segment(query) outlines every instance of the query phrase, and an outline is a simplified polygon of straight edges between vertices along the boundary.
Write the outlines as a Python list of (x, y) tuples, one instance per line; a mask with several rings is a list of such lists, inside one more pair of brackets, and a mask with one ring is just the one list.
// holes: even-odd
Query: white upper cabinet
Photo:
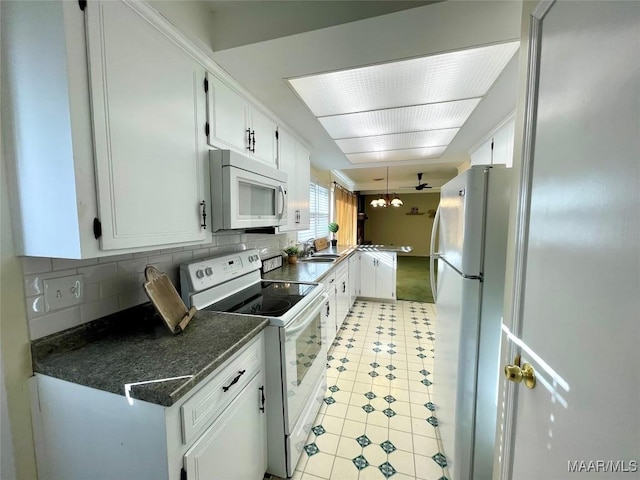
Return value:
[[(3, 114), (12, 122), (3, 122), (3, 141), (7, 157), (14, 234), (17, 255), (63, 258), (91, 258), (168, 247), (195, 245), (211, 241), (208, 160), (210, 147), (234, 150), (276, 167), (278, 152), (278, 122), (214, 62), (146, 2), (130, 0), (90, 1), (82, 11), (78, 2), (53, 0), (45, 2), (1, 2), (3, 25), (3, 67), (7, 81), (3, 93)], [(308, 153), (302, 144), (292, 147), (296, 177), (290, 176), (289, 185), (296, 190), (299, 178), (307, 192), (297, 197), (298, 225), (308, 226)]]
[(206, 99), (202, 85), (205, 71), (196, 61), (163, 33), (122, 2), (92, 2), (87, 4), (87, 31), (99, 214), (102, 225), (101, 245), (104, 250), (179, 243), (205, 240), (207, 235), (202, 212), (206, 201), (204, 164), (207, 148), (202, 127), (204, 123)]
[(10, 25), (2, 47), (7, 57), (8, 97), (13, 124), (5, 129), (12, 175), (14, 228), (18, 255), (66, 258), (89, 258), (177, 245), (194, 245), (211, 239), (211, 234), (202, 226), (202, 201), (208, 199), (204, 171), (207, 147), (203, 129), (206, 102), (202, 85), (205, 70), (165, 34), (172, 27), (147, 6), (133, 2), (89, 2), (83, 12), (77, 2), (51, 1), (46, 2), (2, 2), (2, 14)]
[(261, 111), (250, 105), (248, 109), (247, 119), (248, 118), (251, 131), (251, 152), (254, 157), (270, 165), (276, 165), (278, 146), (278, 133), (277, 124)]
[(249, 134), (247, 130), (246, 109), (246, 102), (243, 97), (225, 83), (210, 73), (207, 73), (207, 91), (208, 143), (212, 146), (224, 149), (233, 149), (244, 152), (248, 151)]
[(286, 172), (288, 176), (288, 205), (287, 224), (279, 227), (280, 231), (291, 231), (308, 229), (310, 224), (309, 209), (309, 197), (310, 167), (309, 150), (291, 134), (282, 128), (279, 132), (279, 149), (278, 166), (280, 170)]
[(207, 73), (207, 113), (208, 119), (206, 129), (208, 133), (208, 144), (214, 147), (224, 149), (232, 149), (250, 156), (267, 164), (276, 166), (278, 141), (277, 134), (277, 124), (223, 80), (211, 73)]
[(515, 123), (515, 119), (511, 118), (495, 129), (488, 139), (471, 153), (471, 165), (505, 165), (511, 168), (513, 160), (513, 154)]

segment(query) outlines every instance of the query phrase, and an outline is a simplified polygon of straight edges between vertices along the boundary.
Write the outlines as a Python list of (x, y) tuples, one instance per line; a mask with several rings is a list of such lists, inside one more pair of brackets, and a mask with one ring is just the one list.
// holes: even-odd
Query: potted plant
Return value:
[(290, 245), (283, 250), (287, 255), (288, 263), (291, 264), (296, 264), (298, 256), (301, 252), (301, 251), (298, 247), (294, 245)]
[(328, 225), (329, 230), (332, 234), (331, 244), (333, 248), (337, 245), (337, 241), (336, 234), (337, 233), (339, 229), (339, 225), (337, 223), (333, 222)]

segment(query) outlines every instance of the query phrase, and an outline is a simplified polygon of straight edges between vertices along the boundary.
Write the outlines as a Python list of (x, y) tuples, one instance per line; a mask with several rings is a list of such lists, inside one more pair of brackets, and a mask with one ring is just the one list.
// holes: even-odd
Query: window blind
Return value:
[(329, 221), (329, 189), (312, 181), (309, 186), (310, 190), (310, 199), (309, 203), (310, 215), (310, 228), (306, 230), (298, 231), (297, 236), (298, 242), (303, 242), (310, 239), (325, 237), (329, 235), (328, 227)]

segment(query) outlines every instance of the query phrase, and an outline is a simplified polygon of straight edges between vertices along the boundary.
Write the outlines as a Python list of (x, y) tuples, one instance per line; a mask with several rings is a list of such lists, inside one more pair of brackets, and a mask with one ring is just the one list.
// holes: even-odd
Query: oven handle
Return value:
[(304, 310), (291, 322), (285, 326), (285, 334), (295, 333), (307, 327), (315, 318), (317, 314), (319, 314), (325, 302), (328, 298), (328, 294), (324, 291), (315, 301)]

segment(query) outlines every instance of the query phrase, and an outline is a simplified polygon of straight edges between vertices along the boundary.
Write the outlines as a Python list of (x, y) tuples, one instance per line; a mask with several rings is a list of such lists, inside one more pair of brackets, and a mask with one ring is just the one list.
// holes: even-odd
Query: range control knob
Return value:
[(206, 267), (205, 269), (205, 273), (207, 276), (211, 276), (213, 273), (213, 269), (210, 267)]
[(202, 279), (204, 276), (204, 271), (200, 269), (196, 271), (196, 277), (200, 279)]

